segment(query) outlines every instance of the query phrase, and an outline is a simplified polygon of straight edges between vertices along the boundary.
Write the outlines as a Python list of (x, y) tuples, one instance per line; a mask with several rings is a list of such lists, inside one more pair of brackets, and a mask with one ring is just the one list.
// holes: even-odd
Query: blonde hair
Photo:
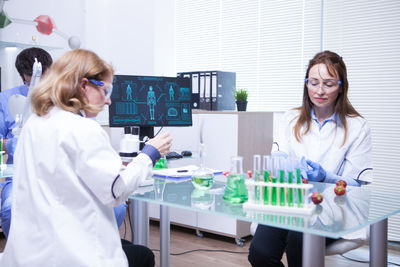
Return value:
[(100, 58), (98, 55), (91, 51), (82, 49), (75, 49), (65, 53), (52, 64), (45, 78), (43, 78), (32, 93), (32, 107), (34, 112), (39, 116), (43, 116), (47, 114), (52, 106), (56, 106), (64, 110), (79, 114), (80, 109), (90, 112), (97, 113), (101, 111), (104, 105), (97, 105), (89, 104), (88, 100), (80, 85), (83, 78), (102, 80), (114, 74), (113, 67)]

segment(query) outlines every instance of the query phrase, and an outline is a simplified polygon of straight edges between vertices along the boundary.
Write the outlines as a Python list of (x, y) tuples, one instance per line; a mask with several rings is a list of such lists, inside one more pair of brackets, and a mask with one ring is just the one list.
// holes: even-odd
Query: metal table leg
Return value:
[(160, 267), (169, 267), (170, 265), (170, 257), (169, 259), (170, 253), (170, 223), (169, 208), (168, 206), (160, 205)]
[(303, 257), (302, 264), (303, 266), (312, 267), (324, 267), (325, 257), (325, 237), (311, 234), (307, 233), (303, 233)]
[(370, 226), (370, 267), (376, 267), (387, 266), (387, 243), (388, 219), (384, 219)]
[(132, 230), (133, 228), (132, 235), (132, 239), (133, 243), (138, 245), (149, 246), (149, 225), (148, 206), (147, 202), (143, 202), (138, 200), (132, 200), (131, 211), (131, 216)]

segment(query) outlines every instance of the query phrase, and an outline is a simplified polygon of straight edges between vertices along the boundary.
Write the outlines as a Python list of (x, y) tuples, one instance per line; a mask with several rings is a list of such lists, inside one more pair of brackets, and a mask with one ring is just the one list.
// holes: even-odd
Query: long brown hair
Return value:
[(113, 75), (114, 71), (111, 65), (102, 60), (98, 55), (91, 51), (82, 49), (75, 49), (64, 54), (52, 64), (47, 75), (40, 82), (32, 93), (32, 106), (33, 110), (37, 115), (42, 116), (46, 115), (52, 106), (57, 106), (67, 111), (77, 113), (81, 110), (92, 112), (99, 112), (103, 109), (103, 105), (94, 105), (89, 103), (87, 98), (81, 88), (80, 83), (83, 78), (90, 78), (100, 80)]
[[(334, 111), (339, 118), (344, 128), (345, 132), (343, 143), (342, 145), (346, 142), (347, 134), (347, 125), (346, 116), (353, 117), (361, 116), (351, 104), (347, 96), (349, 84), (348, 83), (346, 66), (342, 58), (336, 53), (329, 51), (324, 51), (316, 54), (309, 62), (305, 77), (307, 79), (311, 68), (315, 65), (320, 64), (326, 65), (328, 72), (331, 76), (336, 77), (342, 82), (339, 88), (339, 92), (334, 105)], [(295, 108), (301, 112), (294, 127), (294, 133), (298, 142), (301, 142), (302, 136), (309, 132), (311, 125), (311, 112), (313, 105), (308, 94), (308, 90), (306, 84), (304, 84), (302, 107)], [(301, 132), (303, 125), (305, 125), (305, 129)]]

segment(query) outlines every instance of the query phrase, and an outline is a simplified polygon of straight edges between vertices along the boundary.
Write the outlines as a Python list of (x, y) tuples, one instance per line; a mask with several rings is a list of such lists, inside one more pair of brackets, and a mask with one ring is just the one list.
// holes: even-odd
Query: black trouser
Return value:
[[(251, 243), (249, 251), (248, 259), (253, 267), (285, 267), (281, 261), (284, 252), (286, 251), (286, 255), (289, 267), (302, 267), (302, 248), (303, 234), (300, 232), (286, 230), (263, 225), (258, 225), (257, 229)], [(326, 238), (326, 246), (337, 240), (335, 239)]]
[(121, 239), (122, 245), (122, 247), (127, 257), (129, 265), (129, 267), (154, 267), (155, 265), (155, 261), (153, 252), (148, 248), (144, 246), (139, 245), (135, 245), (127, 240)]

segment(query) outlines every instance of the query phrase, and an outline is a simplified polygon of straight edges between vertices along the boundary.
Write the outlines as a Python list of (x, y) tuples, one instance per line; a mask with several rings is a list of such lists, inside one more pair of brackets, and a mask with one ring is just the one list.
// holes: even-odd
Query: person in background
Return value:
[(154, 266), (154, 254), (146, 247), (130, 245), (122, 246), (112, 207), (125, 201), (144, 179), (151, 179), (153, 165), (162, 156), (169, 152), (172, 140), (167, 132), (149, 140), (138, 156), (122, 170), (122, 162), (118, 154), (112, 147), (108, 136), (98, 123), (90, 119), (98, 114), (104, 106), (111, 104), (110, 96), (112, 92), (113, 68), (96, 54), (88, 50), (76, 49), (64, 54), (53, 63), (48, 73), (35, 88), (32, 94), (32, 105), (33, 113), (22, 129), (15, 155), (14, 184), (12, 214), (13, 222), (5, 248), (4, 253), (0, 255), (0, 266), (44, 266), (48, 265), (61, 266), (129, 266), (145, 266)]
[[(35, 61), (35, 57), (42, 66), (42, 72), (45, 73), (52, 63), (52, 58), (48, 52), (40, 48), (27, 48), (19, 53), (15, 62), (15, 66), (23, 82), (23, 84), (0, 93), (0, 136), (3, 140), (1, 151), (5, 151), (8, 155), (7, 164), (13, 164), (14, 153), (18, 138), (12, 131), (16, 126), (15, 118), (10, 114), (9, 105), (9, 99), (14, 95), (18, 95), (27, 96), (31, 80), (33, 65)], [(3, 186), (1, 193), (1, 209), (0, 211), (1, 225), (4, 235), (8, 237), (11, 221), (11, 202), (12, 178), (7, 178)]]
[[(12, 131), (16, 126), (15, 120), (10, 113), (8, 102), (11, 96), (17, 94), (27, 96), (30, 85), (35, 58), (41, 63), (43, 76), (53, 61), (51, 55), (46, 51), (40, 48), (33, 47), (25, 49), (18, 54), (15, 64), (17, 70), (24, 84), (13, 88), (12, 88), (0, 93), (0, 137), (3, 138), (3, 144), (2, 151), (4, 151), (8, 154), (7, 164), (13, 164), (13, 157), (18, 138)], [(8, 237), (11, 221), (11, 202), (12, 178), (7, 178), (7, 179), (3, 186), (1, 193), (1, 208), (0, 212), (1, 224), (4, 235)], [(118, 228), (120, 227), (126, 215), (127, 203), (123, 203), (113, 208), (116, 217)]]
[[(324, 51), (317, 54), (310, 61), (306, 72), (302, 106), (285, 113), (278, 129), (276, 140), (278, 146), (274, 146), (272, 153), (284, 154), (296, 158), (302, 158), (302, 176), (311, 181), (330, 183), (335, 183), (339, 180), (345, 180), (348, 185), (355, 186), (372, 181), (372, 174), (363, 175), (363, 182), (359, 178), (360, 174), (371, 167), (371, 152), (372, 148), (370, 128), (366, 120), (357, 112), (348, 99), (348, 89), (347, 70), (342, 58), (334, 52)], [(302, 233), (272, 227), (259, 224), (250, 246), (248, 259), (252, 266), (284, 266), (281, 259), (285, 250), (289, 267), (302, 266)], [(337, 240), (326, 238), (326, 246)], [(367, 238), (366, 231), (364, 235), (356, 238)]]

